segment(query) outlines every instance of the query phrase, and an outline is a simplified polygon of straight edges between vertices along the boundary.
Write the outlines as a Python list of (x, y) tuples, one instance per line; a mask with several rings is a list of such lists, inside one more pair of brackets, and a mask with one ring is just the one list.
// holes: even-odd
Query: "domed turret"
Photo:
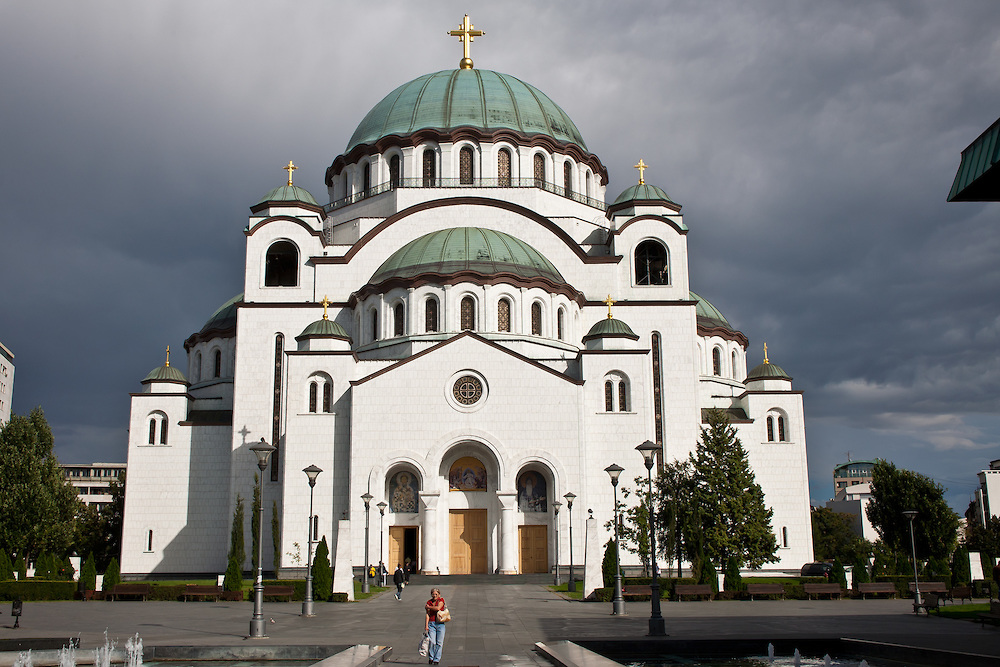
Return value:
[(764, 359), (762, 363), (752, 369), (747, 375), (746, 382), (776, 380), (791, 382), (792, 378), (779, 366), (770, 362), (767, 355), (767, 344), (764, 342)]
[(620, 349), (631, 346), (634, 342), (639, 340), (639, 336), (635, 334), (627, 323), (613, 317), (611, 307), (615, 302), (609, 295), (605, 302), (608, 306), (608, 312), (607, 317), (595, 323), (582, 340), (589, 349)]
[(170, 365), (170, 349), (168, 345), (166, 349), (166, 359), (164, 364), (153, 369), (149, 372), (140, 383), (146, 386), (146, 391), (153, 391), (152, 386), (155, 382), (155, 384), (165, 383), (171, 385), (181, 385), (181, 391), (184, 391), (189, 384), (187, 379), (181, 371)]
[(322, 319), (316, 321), (308, 325), (296, 339), (300, 350), (322, 350), (349, 349), (352, 339), (339, 323), (329, 321), (327, 310), (330, 302), (325, 295), (322, 302), (324, 311)]

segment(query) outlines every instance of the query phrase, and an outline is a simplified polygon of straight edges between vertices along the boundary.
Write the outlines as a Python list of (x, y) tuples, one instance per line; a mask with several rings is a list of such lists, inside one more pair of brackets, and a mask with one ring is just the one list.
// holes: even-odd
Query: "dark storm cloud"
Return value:
[(762, 341), (805, 393), (813, 498), (829, 497), (831, 466), (846, 459), (884, 457), (942, 480), (955, 507), (964, 505), (978, 470), (998, 455), (1000, 367), (995, 352), (1000, 334), (997, 204), (945, 204), (961, 151), (1000, 115), (998, 5), (982, 2), (619, 2), (512, 3), (479, 7), (447, 2), (344, 7), (318, 2), (25, 3), (0, 5), (0, 75), (4, 89), (4, 148), (0, 161), (5, 203), (0, 261), (0, 339), (16, 353), (15, 412), (41, 403), (56, 429), (58, 454), (65, 461), (124, 460), (129, 393), (171, 346), (182, 359), (181, 344), (224, 301), (242, 290), (243, 229), (248, 207), (283, 179), (282, 163), (297, 162), (296, 182), (324, 201), (323, 171), (344, 147), (358, 121), (385, 93), (420, 74), (454, 67), (462, 52), (446, 34), (466, 12), (487, 34), (472, 46), (476, 65), (512, 74), (541, 88), (568, 112), (610, 171), (609, 199), (633, 182), (638, 158), (652, 165), (646, 176), (685, 206), (692, 285), (751, 338), (750, 365), (760, 362)]

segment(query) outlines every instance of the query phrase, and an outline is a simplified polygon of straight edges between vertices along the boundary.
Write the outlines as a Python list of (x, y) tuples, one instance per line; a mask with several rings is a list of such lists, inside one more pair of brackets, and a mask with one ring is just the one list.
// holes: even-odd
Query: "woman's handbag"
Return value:
[(430, 641), (428, 633), (424, 633), (421, 641), (419, 645), (418, 652), (420, 656), (427, 657), (429, 654), (429, 647)]
[(451, 620), (451, 616), (450, 611), (447, 607), (437, 612), (436, 619), (438, 623), (446, 623)]

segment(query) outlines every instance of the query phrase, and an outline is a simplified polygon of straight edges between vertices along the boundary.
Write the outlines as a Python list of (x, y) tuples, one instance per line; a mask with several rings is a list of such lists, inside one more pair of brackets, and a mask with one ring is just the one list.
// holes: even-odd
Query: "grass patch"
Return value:
[(354, 581), (354, 586), (355, 600), (362, 600), (367, 599), (375, 595), (383, 592), (389, 590), (387, 587), (381, 587), (373, 585), (370, 585), (370, 593), (362, 593), (362, 583), (356, 579)]
[(577, 582), (577, 590), (574, 592), (568, 592), (568, 583), (563, 583), (558, 586), (551, 585), (547, 586), (548, 590), (562, 594), (571, 599), (578, 600), (582, 600), (582, 582)]
[(966, 620), (978, 621), (978, 614), (990, 611), (990, 604), (973, 603), (975, 604), (952, 605), (939, 608), (937, 612), (942, 617)]

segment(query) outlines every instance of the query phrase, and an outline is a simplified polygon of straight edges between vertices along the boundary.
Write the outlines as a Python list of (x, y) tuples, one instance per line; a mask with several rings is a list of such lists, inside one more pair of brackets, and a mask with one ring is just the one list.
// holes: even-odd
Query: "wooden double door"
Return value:
[(407, 558), (411, 563), (412, 571), (416, 571), (419, 565), (418, 552), (418, 528), (406, 526), (391, 526), (389, 530), (389, 558), (385, 565), (390, 572), (394, 572), (396, 565), (405, 565)]
[(521, 574), (536, 573), (544, 573), (549, 571), (548, 560), (548, 546), (547, 525), (522, 525), (518, 527), (519, 549), (519, 570)]
[(469, 510), (450, 510), (449, 515), (450, 574), (486, 574), (488, 565), (487, 550), (487, 511), (483, 509), (473, 509)]

